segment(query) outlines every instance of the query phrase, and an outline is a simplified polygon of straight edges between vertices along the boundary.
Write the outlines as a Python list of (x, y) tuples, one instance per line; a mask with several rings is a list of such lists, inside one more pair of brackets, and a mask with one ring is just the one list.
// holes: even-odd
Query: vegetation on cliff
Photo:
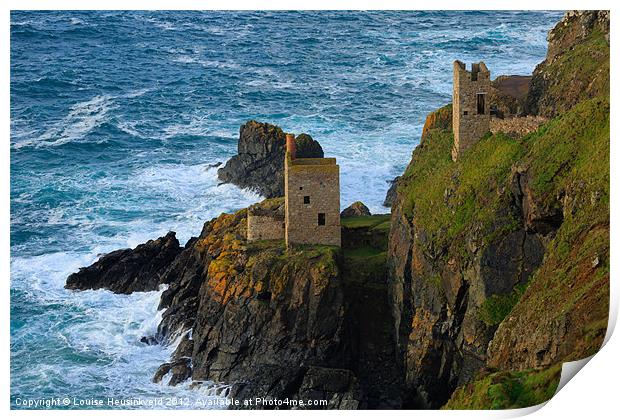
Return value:
[(610, 86), (609, 11), (573, 11), (567, 13), (548, 35), (549, 43), (547, 57), (534, 71), (526, 103), (527, 113), (551, 117), (569, 109), (581, 101), (601, 95), (608, 95)]
[[(434, 296), (460, 318), (460, 333), (446, 337), (459, 347), (459, 335), (472, 328), (479, 333), (471, 339), (482, 349), (478, 354), (487, 359), (486, 366), (508, 372), (524, 371), (531, 368), (544, 369), (559, 362), (587, 357), (598, 349), (605, 334), (609, 291), (609, 100), (604, 96), (583, 102), (542, 126), (539, 130), (519, 139), (512, 139), (500, 134), (488, 135), (470, 149), (455, 163), (450, 160), (451, 131), (439, 128), (429, 128), (400, 182), (398, 209), (406, 220), (411, 220), (413, 228), (412, 285), (412, 294)], [(516, 282), (508, 281), (510, 260), (524, 261), (517, 250), (508, 251), (503, 257), (501, 242), (518, 231), (532, 232), (544, 247), (544, 257)], [(426, 306), (414, 300), (413, 307), (416, 328), (422, 330), (443, 321), (440, 311), (432, 325), (422, 309)], [(462, 293), (469, 293), (468, 304), (451, 301), (455, 281), (452, 275), (465, 280), (469, 286), (457, 286)], [(501, 276), (494, 279), (495, 292), (484, 274), (489, 267), (498, 269)], [(476, 316), (487, 328), (467, 326), (470, 316)], [(465, 405), (468, 399), (452, 400), (449, 407), (472, 407)], [(506, 407), (531, 400), (517, 398), (506, 400)], [(485, 290), (476, 299), (470, 299), (478, 283)], [(475, 386), (459, 390), (461, 395), (478, 390)], [(488, 249), (494, 261), (484, 261)], [(468, 362), (464, 361), (456, 365), (465, 370)], [(459, 322), (459, 318), (448, 318), (447, 322)]]
[(433, 407), (447, 403), (446, 408), (511, 408), (541, 403), (554, 393), (561, 362), (588, 357), (600, 347), (606, 331), (609, 293), (609, 71), (608, 15), (601, 12), (570, 13), (550, 34), (549, 55), (533, 75), (528, 99), (538, 107), (533, 109), (553, 118), (530, 134), (515, 139), (500, 133), (485, 136), (454, 163), (449, 159), (453, 139), (449, 124), (449, 109), (445, 107), (428, 116), (420, 145), (415, 150), (410, 164), (399, 180), (392, 218), (388, 258), (392, 310), (411, 400), (419, 405)]
[(540, 404), (548, 400), (554, 395), (560, 379), (561, 369), (561, 363), (548, 368), (540, 370), (531, 370), (516, 372), (499, 372), (488, 374), (458, 389), (443, 409), (507, 409), (527, 407)]

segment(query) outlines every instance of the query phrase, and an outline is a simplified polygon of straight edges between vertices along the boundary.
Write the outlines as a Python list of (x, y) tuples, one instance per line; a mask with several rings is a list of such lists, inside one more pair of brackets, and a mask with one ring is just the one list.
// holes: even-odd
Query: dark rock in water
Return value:
[(174, 232), (170, 232), (165, 236), (139, 245), (134, 249), (125, 249), (114, 251), (103, 256), (89, 267), (82, 268), (76, 273), (71, 274), (67, 279), (65, 288), (81, 290), (105, 288), (115, 293), (127, 294), (138, 291), (150, 291), (157, 290), (160, 285), (166, 283), (163, 275), (169, 266), (182, 250)]
[(208, 169), (220, 167), (223, 163), (218, 161), (214, 163), (206, 165), (206, 166), (205, 170), (209, 170)]
[(394, 180), (388, 181), (391, 184), (387, 192), (383, 205), (385, 207), (391, 208), (397, 193), (398, 181), (400, 178), (400, 176), (398, 176), (393, 179)]
[(190, 378), (192, 373), (191, 363), (191, 359), (186, 357), (175, 360), (174, 362), (162, 364), (153, 377), (153, 383), (160, 383), (167, 374), (171, 373), (171, 377), (167, 385), (175, 386)]
[[(240, 135), (238, 143), (238, 154), (232, 157), (222, 168), (218, 169), (218, 178), (225, 183), (231, 183), (242, 188), (248, 188), (267, 198), (279, 197), (284, 195), (284, 180), (283, 176), (285, 147), (286, 136), (282, 129), (272, 124), (256, 122), (252, 120), (240, 126)], [(300, 134), (296, 139), (297, 157), (316, 158), (323, 158), (323, 151), (319, 143), (306, 134)]]
[(371, 215), (371, 213), (367, 206), (360, 201), (356, 201), (348, 207), (341, 212), (340, 215), (343, 218), (361, 216), (367, 216)]
[(155, 345), (159, 343), (156, 337), (152, 336), (145, 336), (141, 338), (140, 341), (141, 342), (148, 345)]

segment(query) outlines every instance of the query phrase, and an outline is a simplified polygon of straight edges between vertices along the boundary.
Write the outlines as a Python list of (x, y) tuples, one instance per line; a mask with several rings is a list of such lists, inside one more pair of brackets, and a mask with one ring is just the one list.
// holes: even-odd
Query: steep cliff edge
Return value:
[[(287, 250), (281, 240), (246, 242), (247, 209), (231, 214), (223, 214), (205, 224), (200, 235), (190, 240), (167, 265), (153, 276), (157, 283), (168, 285), (161, 298), (159, 308), (164, 311), (156, 336), (142, 339), (147, 344), (177, 345), (171, 358), (154, 373), (153, 381), (174, 385), (190, 380), (195, 385), (211, 381), (231, 386), (228, 396), (242, 399), (251, 398), (309, 400), (326, 400), (328, 405), (317, 408), (396, 408), (401, 406), (399, 372), (396, 368), (391, 313), (387, 303), (386, 254), (390, 215), (362, 216), (343, 219), (343, 247), (307, 246)], [(96, 263), (80, 272), (88, 272), (91, 279), (100, 276), (99, 287), (115, 288), (115, 283), (108, 274), (108, 265)], [(132, 250), (122, 250), (131, 261), (143, 254), (144, 244)], [(273, 204), (282, 198), (267, 200), (257, 206)], [(271, 408), (267, 405), (244, 408)], [(174, 234), (165, 237), (173, 241)]]
[[(157, 379), (179, 364), (187, 366), (182, 377), (171, 376), (172, 385), (190, 377), (194, 382), (213, 381), (232, 385), (231, 395), (240, 398), (260, 397), (280, 399), (327, 399), (329, 408), (396, 407), (400, 405), (399, 389), (395, 382), (393, 346), (383, 344), (393, 342), (390, 326), (392, 322), (386, 296), (385, 249), (390, 217), (367, 216), (347, 219), (354, 227), (342, 231), (347, 243), (341, 251), (338, 247), (310, 246), (286, 250), (282, 241), (245, 242), (246, 212), (242, 210), (232, 215), (223, 215), (207, 224), (191, 247), (192, 254), (180, 259), (170, 273), (173, 282), (162, 297), (162, 307), (167, 307), (160, 328), (160, 340), (173, 340), (178, 333), (185, 334), (170, 364), (165, 364)], [(360, 252), (364, 257), (366, 271), (358, 268)]]
[(565, 14), (563, 18), (548, 34), (548, 50), (546, 58), (534, 71), (526, 103), (526, 113), (551, 117), (569, 109), (580, 101), (602, 95), (608, 95), (610, 83), (609, 72), (610, 67), (609, 32), (610, 28), (609, 11), (572, 11)]
[[(231, 183), (242, 188), (247, 188), (257, 192), (266, 198), (276, 198), (284, 195), (284, 173), (285, 134), (280, 127), (270, 124), (251, 120), (241, 125), (238, 143), (238, 154), (232, 157), (222, 168), (218, 169), (218, 178), (225, 183)], [(302, 133), (296, 137), (297, 157), (322, 158), (324, 154), (320, 144), (307, 134)]]
[[(391, 303), (398, 343), (397, 348), (406, 376), (406, 401), (413, 406), (440, 407), (449, 400), (448, 408), (482, 408), (475, 402), (485, 400), (498, 389), (514, 389), (517, 383), (529, 386), (516, 391), (524, 398), (497, 398), (491, 405), (503, 408), (541, 402), (551, 396), (559, 376), (558, 363), (585, 357), (598, 350), (606, 330), (609, 292), (609, 96), (603, 87), (600, 95), (574, 105), (571, 98), (558, 99), (557, 117), (530, 134), (515, 140), (500, 133), (484, 137), (455, 163), (450, 161), (452, 138), (445, 107), (428, 117), (420, 145), (415, 150), (407, 170), (399, 180), (392, 216), (388, 257)], [(561, 61), (548, 85), (567, 89), (574, 79), (563, 75), (587, 71), (594, 86), (605, 77), (579, 68), (569, 68), (575, 61)], [(573, 17), (558, 24), (568, 31), (582, 21)], [(600, 44), (601, 51), (588, 50), (587, 55), (608, 56), (608, 44)], [(551, 91), (540, 96), (542, 103), (553, 103), (555, 94)], [(581, 55), (580, 37), (571, 52)]]

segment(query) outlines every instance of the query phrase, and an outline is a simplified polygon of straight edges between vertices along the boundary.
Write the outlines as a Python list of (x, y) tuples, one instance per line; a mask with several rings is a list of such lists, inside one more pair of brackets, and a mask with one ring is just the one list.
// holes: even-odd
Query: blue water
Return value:
[(494, 77), (501, 74), (529, 74), (546, 55), (546, 32), (562, 17), (559, 12), (306, 12), (216, 13), (208, 12), (12, 12), (11, 19), (11, 405), (17, 409), (16, 398), (88, 397), (153, 397), (214, 395), (220, 391), (207, 387), (195, 392), (186, 384), (174, 388), (149, 382), (157, 366), (167, 360), (172, 348), (141, 345), (139, 337), (155, 332), (160, 315), (155, 311), (161, 291), (122, 296), (103, 291), (71, 292), (63, 290), (66, 275), (94, 261), (99, 253), (135, 245), (174, 229), (182, 242), (199, 233), (203, 222), (225, 211), (241, 208), (260, 199), (254, 194), (229, 185), (218, 186), (215, 170), (207, 165), (224, 161), (235, 153), (239, 125), (250, 118), (275, 123), (288, 132), (307, 132), (320, 141), (327, 155), (337, 157), (341, 168), (342, 206), (361, 199), (375, 212), (387, 212), (381, 205), (388, 186), (386, 181), (402, 173), (419, 138), (426, 113), (451, 100), (452, 60), (485, 61)]

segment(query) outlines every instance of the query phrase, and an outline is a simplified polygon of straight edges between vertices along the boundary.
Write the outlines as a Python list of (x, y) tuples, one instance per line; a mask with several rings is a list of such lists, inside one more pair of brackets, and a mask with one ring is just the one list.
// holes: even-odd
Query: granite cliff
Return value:
[[(406, 400), (411, 406), (459, 408), (504, 408), (536, 404), (551, 397), (559, 376), (558, 363), (592, 355), (601, 344), (606, 331), (609, 290), (609, 92), (602, 88), (576, 98), (571, 95), (556, 97), (553, 90), (538, 90), (534, 73), (528, 95), (538, 95), (538, 103), (555, 105), (544, 114), (556, 116), (533, 133), (516, 138), (500, 133), (487, 135), (454, 164), (449, 157), (452, 135), (447, 115), (452, 110), (449, 105), (429, 115), (421, 140), (405, 173), (400, 177), (392, 213), (388, 258), (391, 303), (400, 361), (406, 380)], [(575, 54), (555, 67), (558, 73), (547, 73), (546, 86), (569, 90), (574, 82), (590, 78), (592, 86), (609, 86), (609, 74), (572, 66), (586, 43), (588, 56), (609, 57), (608, 43), (600, 43), (603, 13), (569, 13), (550, 34), (550, 40), (563, 39), (558, 33), (579, 33), (556, 54)], [(515, 383), (528, 385), (516, 390)], [(587, 27), (582, 22), (598, 22)], [(538, 69), (550, 64), (548, 59)]]
[[(206, 223), (198, 237), (193, 238), (182, 248), (174, 247), (175, 256), (164, 265), (151, 270), (151, 257), (165, 253), (176, 240), (173, 233), (130, 250), (117, 251), (101, 257), (99, 261), (68, 278), (67, 288), (88, 289), (94, 284), (121, 293), (156, 289), (150, 285), (168, 285), (161, 297), (159, 309), (164, 310), (157, 334), (141, 340), (147, 344), (177, 345), (171, 359), (154, 372), (154, 381), (174, 385), (191, 379), (194, 387), (206, 381), (230, 385), (228, 397), (279, 399), (326, 399), (329, 405), (320, 408), (395, 408), (400, 406), (398, 374), (394, 367), (395, 356), (387, 296), (386, 268), (385, 264), (389, 215), (360, 216), (343, 219), (343, 247), (307, 246), (287, 251), (282, 240), (246, 242), (247, 210), (243, 209), (233, 214), (224, 214)], [(137, 281), (149, 273), (152, 279), (148, 287)], [(118, 280), (112, 274), (122, 272), (133, 281)], [(265, 201), (257, 206), (274, 206), (280, 198)], [(142, 270), (136, 270), (126, 261), (141, 262)]]

